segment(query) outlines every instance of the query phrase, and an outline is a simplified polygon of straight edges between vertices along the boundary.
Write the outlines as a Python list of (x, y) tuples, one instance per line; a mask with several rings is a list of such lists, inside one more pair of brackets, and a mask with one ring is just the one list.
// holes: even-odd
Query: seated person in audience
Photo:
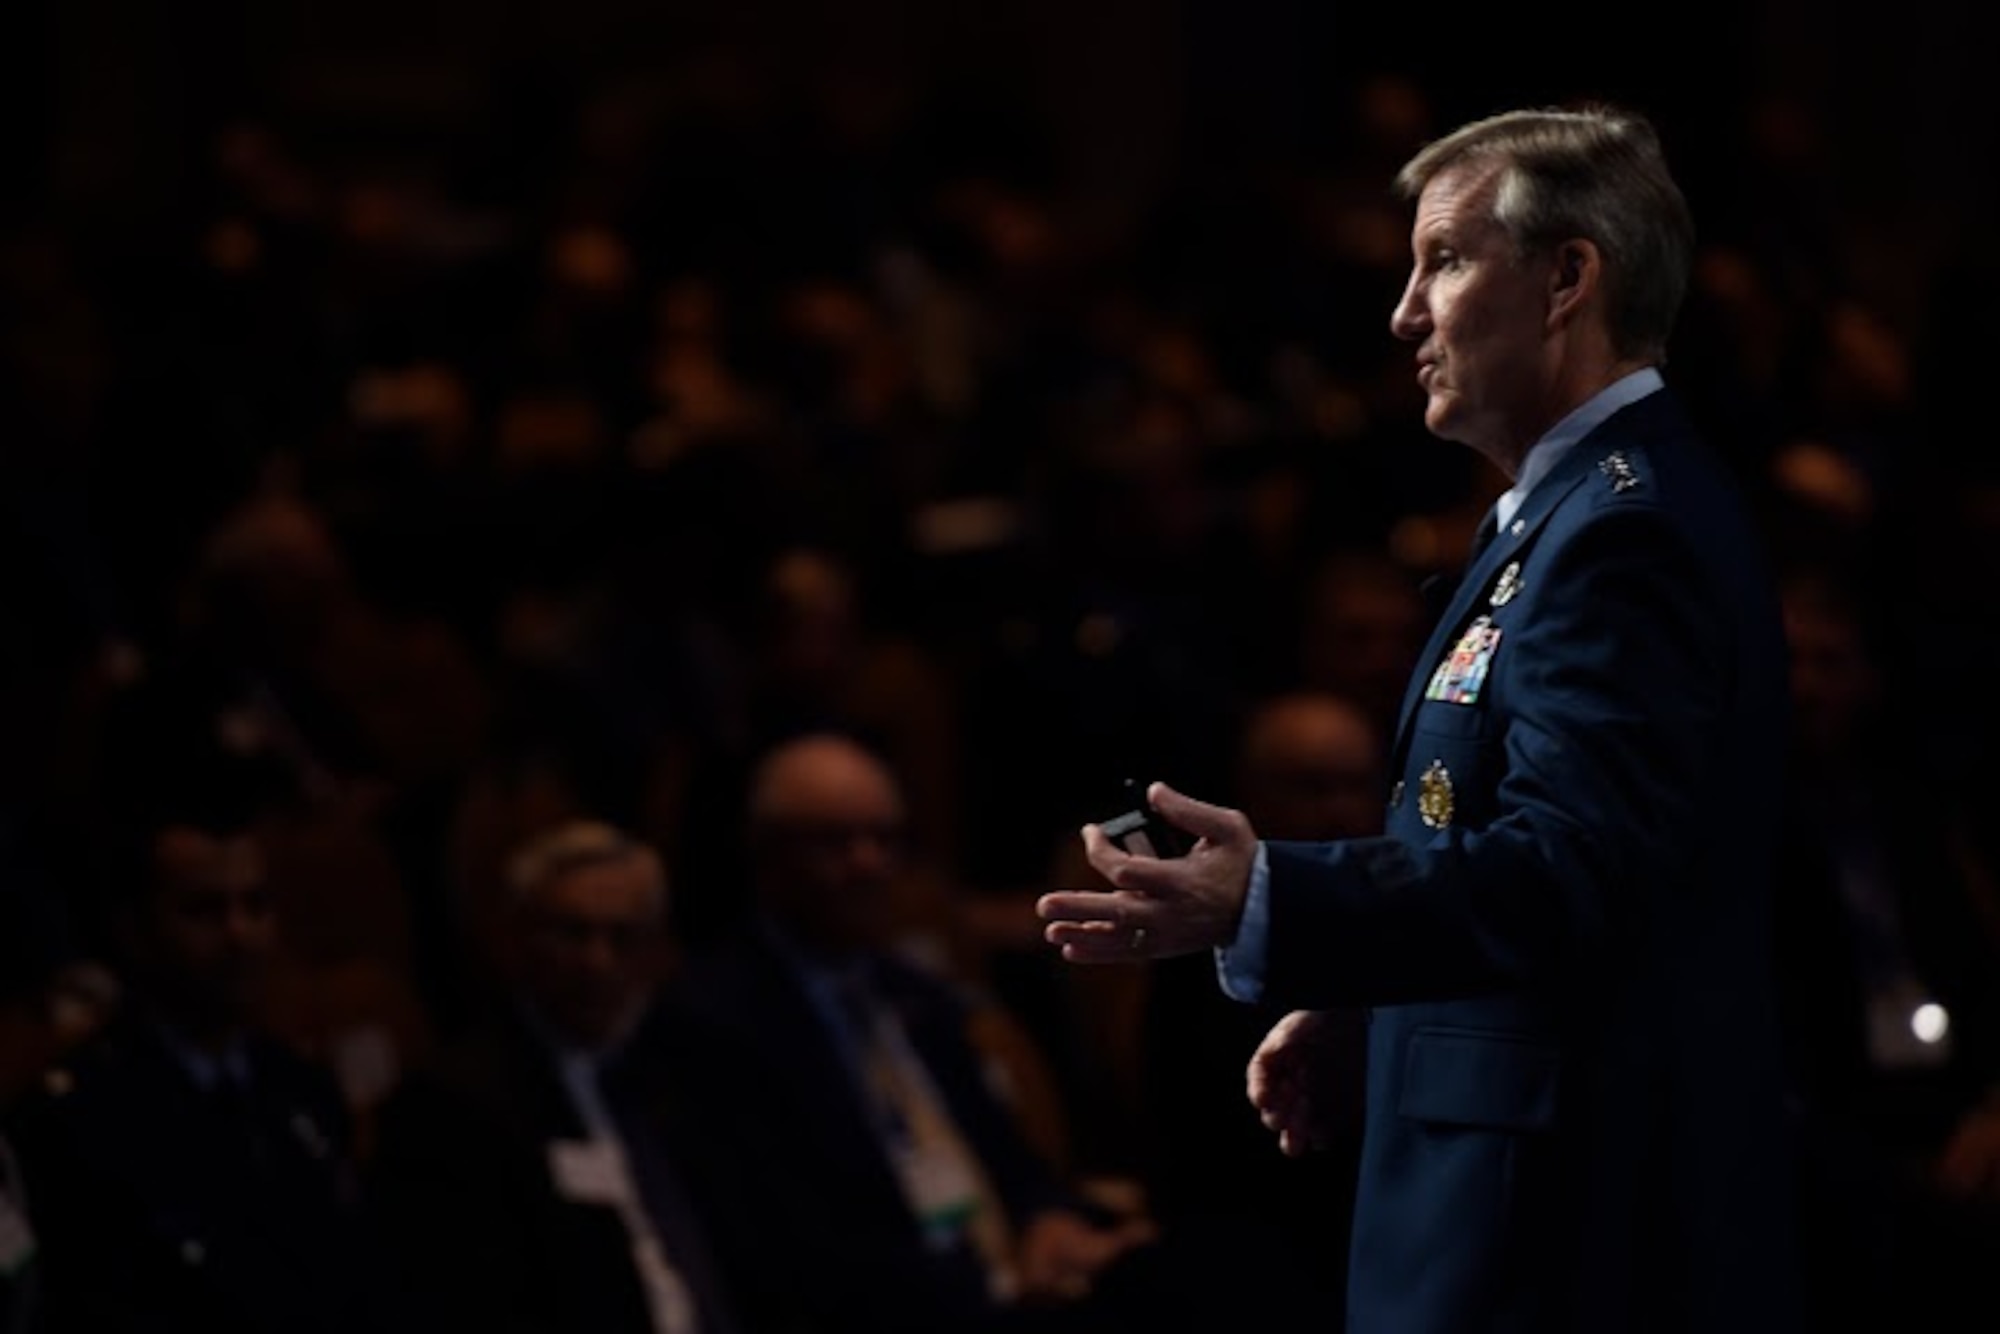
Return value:
[(803, 1294), (819, 1328), (840, 1334), (1085, 1332), (1106, 1334), (1274, 1320), (1297, 1305), (1301, 1288), (1250, 1239), (1210, 1227), (1161, 1230), (1142, 1205), (1086, 1191), (1028, 1135), (1003, 1054), (981, 1040), (980, 1018), (992, 1004), (910, 942), (900, 879), (908, 871), (902, 784), (881, 755), (847, 734), (811, 730), (775, 744), (752, 765), (745, 801), (750, 912), (737, 932), (710, 942), (680, 975), (680, 998), (699, 1031), (697, 1091), (717, 1107), (708, 1121), (729, 1133), (714, 1146), (747, 1173), (761, 1172), (762, 1284)]
[(1781, 992), (1802, 1158), (1803, 1222), (1812, 1313), (1824, 1321), (1889, 1322), (1935, 1334), (1992, 1327), (1985, 1266), (2000, 1250), (2000, 952), (1981, 907), (1993, 876), (1967, 835), (1979, 816), (1925, 750), (1930, 734), (1899, 714), (1875, 611), (1857, 592), (1866, 585), (1838, 563), (1800, 558), (1781, 584), (1792, 671), (1794, 777), (1784, 807), (1776, 919)]
[(279, 924), (259, 842), (246, 821), (222, 815), (158, 811), (138, 821), (127, 854), (116, 858), (114, 925), (126, 987), (118, 1013), (66, 1055), (13, 1110), (10, 1130), (36, 1239), (38, 1330), (51, 1334), (162, 1334), (381, 1334), (408, 1329), (361, 1202), (349, 1121), (333, 1076), (273, 1036), (260, 1022), (259, 996), (278, 945)]
[(752, 1238), (736, 1211), (757, 1207), (753, 1196), (718, 1177), (709, 1138), (683, 1096), (678, 1029), (657, 988), (668, 957), (668, 881), (658, 853), (619, 829), (593, 820), (569, 818), (528, 841), (508, 862), (496, 967), (507, 988), (499, 1009), (458, 1037), (433, 1063), (408, 1075), (381, 1114), (369, 1179), (371, 1198), (410, 1288), (440, 1328), (586, 1334), (761, 1334), (805, 1328), (781, 1311), (784, 1289), (750, 1290), (738, 1283), (731, 1256)]
[(970, 1035), (962, 991), (896, 950), (893, 895), (906, 809), (898, 782), (877, 754), (841, 734), (809, 733), (776, 744), (754, 768), (748, 785), (746, 825), (752, 910), (741, 931), (691, 956), (685, 978), (690, 1009), (702, 1020), (710, 1072), (699, 1084), (732, 1113), (732, 1155), (761, 1164), (773, 1182), (764, 1199), (766, 1283), (805, 1294), (829, 1330), (970, 1334), (989, 1329), (1119, 1330), (1117, 1294), (1140, 1283), (1127, 1264), (1156, 1234), (1149, 1220), (1094, 1207), (1067, 1189), (1054, 1167), (1031, 1149)]
[[(1171, 1228), (1190, 1215), (1266, 1234), (1272, 1253), (1292, 1255), (1301, 1275), (1325, 1296), (1341, 1292), (1364, 1106), (1366, 1019), (1360, 1009), (1329, 1009), (1324, 1083), (1338, 1103), (1330, 1108), (1325, 1141), (1310, 1156), (1285, 1156), (1247, 1096), (1245, 1080), (1251, 1057), (1284, 1010), (1232, 1001), (1216, 987), (1213, 958), (1199, 954), (1153, 961), (1139, 1038), (1151, 1158), (1147, 1173), (1160, 1218)], [(1381, 735), (1360, 700), (1343, 694), (1308, 687), (1257, 699), (1249, 709), (1237, 744), (1234, 775), (1236, 802), (1259, 830), (1281, 839), (1325, 840), (1377, 833), (1384, 822), (1387, 788)]]

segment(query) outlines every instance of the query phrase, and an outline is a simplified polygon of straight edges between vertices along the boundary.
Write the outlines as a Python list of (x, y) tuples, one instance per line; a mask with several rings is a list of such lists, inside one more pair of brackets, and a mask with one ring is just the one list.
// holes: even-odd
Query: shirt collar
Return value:
[(1657, 368), (1649, 366), (1634, 371), (1605, 387), (1562, 419), (1531, 448), (1523, 460), (1513, 485), (1496, 500), (1495, 517), (1498, 527), (1505, 529), (1531, 491), (1551, 470), (1564, 454), (1615, 412), (1663, 387), (1664, 380)]
[(251, 1070), (247, 1046), (241, 1039), (233, 1040), (221, 1048), (211, 1048), (195, 1042), (173, 1026), (162, 1024), (159, 1028), (167, 1048), (198, 1090), (205, 1093), (217, 1091), (226, 1085), (247, 1089), (251, 1082)]
[(588, 1069), (600, 1072), (615, 1061), (631, 1042), (646, 1008), (644, 1000), (635, 1004), (616, 1029), (603, 1043), (594, 1046), (582, 1044), (563, 1031), (526, 995), (518, 995), (516, 999), (518, 1008), (530, 1030), (547, 1051), (566, 1069)]

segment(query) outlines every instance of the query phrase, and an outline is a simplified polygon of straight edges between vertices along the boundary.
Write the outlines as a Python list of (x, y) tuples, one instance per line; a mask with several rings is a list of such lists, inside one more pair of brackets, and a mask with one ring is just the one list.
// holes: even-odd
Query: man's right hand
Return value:
[(1228, 944), (1237, 934), (1259, 839), (1240, 811), (1201, 802), (1155, 781), (1146, 795), (1160, 816), (1197, 841), (1183, 857), (1161, 858), (1128, 853), (1111, 841), (1097, 824), (1086, 825), (1081, 832), (1089, 863), (1110, 886), (1109, 890), (1057, 890), (1043, 895), (1035, 904), (1048, 942), (1059, 947), (1066, 961), (1085, 963), (1120, 963), (1188, 954)]

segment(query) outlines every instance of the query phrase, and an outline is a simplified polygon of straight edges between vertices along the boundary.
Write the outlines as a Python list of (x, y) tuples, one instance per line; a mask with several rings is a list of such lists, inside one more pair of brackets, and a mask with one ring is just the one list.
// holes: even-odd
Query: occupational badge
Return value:
[(1472, 621), (1451, 652), (1436, 668), (1425, 691), (1425, 699), (1460, 704), (1471, 704), (1478, 698), (1503, 632), (1483, 615)]
[(1419, 815), (1428, 827), (1440, 829), (1449, 825), (1453, 819), (1455, 803), (1453, 781), (1449, 772), (1441, 760), (1434, 759), (1420, 777), (1417, 804)]
[(1506, 604), (1519, 592), (1521, 585), (1521, 566), (1519, 560), (1508, 562), (1501, 572), (1490, 594), (1490, 605), (1497, 608)]

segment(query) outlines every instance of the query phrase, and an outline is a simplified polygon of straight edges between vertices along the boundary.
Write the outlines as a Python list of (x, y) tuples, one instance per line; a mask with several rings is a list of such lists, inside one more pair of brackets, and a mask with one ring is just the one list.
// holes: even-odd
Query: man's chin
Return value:
[(1425, 426), (1430, 433), (1440, 439), (1451, 441), (1457, 441), (1455, 417), (1448, 402), (1435, 395), (1430, 400), (1424, 416)]
[(635, 999), (617, 1006), (595, 1006), (575, 1009), (566, 1014), (554, 1016), (557, 1026), (569, 1040), (589, 1049), (601, 1049), (615, 1045), (629, 1033), (643, 1009), (643, 1000)]

